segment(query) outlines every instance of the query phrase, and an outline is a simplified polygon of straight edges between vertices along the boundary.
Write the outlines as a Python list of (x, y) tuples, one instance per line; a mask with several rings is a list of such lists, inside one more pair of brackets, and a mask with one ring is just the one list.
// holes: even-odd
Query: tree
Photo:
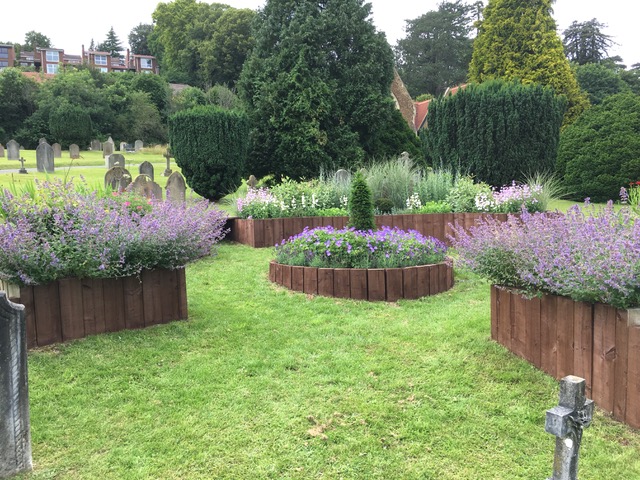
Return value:
[(349, 226), (361, 231), (376, 230), (374, 208), (371, 189), (369, 187), (361, 172), (357, 172), (352, 182), (349, 201)]
[[(243, 69), (238, 89), (252, 121), (252, 135), (251, 172), (257, 176), (273, 173), (278, 177), (309, 178), (317, 176), (322, 168), (327, 171), (340, 167), (348, 167), (369, 157), (376, 157), (380, 152), (376, 140), (394, 121), (394, 105), (389, 91), (393, 77), (393, 54), (383, 34), (377, 32), (370, 19), (370, 4), (363, 4), (363, 0), (337, 0), (313, 1), (269, 0), (257, 17), (256, 44)], [(407, 149), (403, 147), (395, 155)]]
[(128, 36), (129, 45), (133, 54), (144, 55), (152, 55), (149, 44), (149, 40), (154, 28), (152, 24), (143, 24), (141, 23), (132, 29)]
[(640, 179), (640, 96), (629, 93), (621, 93), (604, 99), (602, 103), (589, 109), (573, 124), (567, 127), (562, 133), (558, 153), (557, 171), (567, 190), (572, 193), (573, 198), (580, 201), (589, 196), (592, 201), (601, 202), (618, 199), (620, 188)]
[(35, 111), (35, 99), (38, 86), (34, 81), (26, 77), (17, 69), (12, 68), (8, 68), (0, 72), (0, 116), (0, 130), (4, 132), (4, 138), (0, 139), (0, 143), (5, 143), (12, 138), (20, 128), (25, 120)]
[(600, 104), (605, 97), (629, 90), (629, 86), (624, 82), (619, 73), (612, 69), (607, 67), (604, 63), (588, 63), (581, 65), (576, 65), (574, 68), (577, 80), (582, 90), (586, 92), (592, 104)]
[(557, 94), (566, 96), (568, 101), (564, 121), (565, 126), (575, 120), (588, 106), (588, 101), (584, 93), (580, 91), (577, 81), (564, 54), (562, 43), (556, 32), (556, 24), (551, 15), (551, 0), (490, 0), (483, 12), (484, 18), (479, 24), (478, 36), (474, 42), (473, 54), (469, 70), (469, 80), (475, 83), (497, 78), (509, 81), (517, 79), (526, 84), (537, 83), (552, 87)]
[(52, 46), (51, 40), (43, 34), (32, 30), (26, 33), (24, 43), (22, 46), (22, 51), (28, 51), (32, 52), (36, 50), (36, 48), (51, 48)]
[(469, 63), (471, 59), (473, 42), (469, 35), (472, 29), (474, 7), (459, 0), (452, 2), (442, 2), (436, 11), (431, 11), (413, 20), (408, 20), (406, 28), (407, 34), (406, 38), (399, 40), (395, 50), (397, 69), (411, 95), (414, 97), (420, 94), (429, 93), (435, 95), (443, 94), (448, 87), (464, 82), (467, 76)]
[(563, 43), (566, 57), (571, 61), (583, 65), (587, 63), (598, 63), (607, 57), (607, 51), (614, 43), (609, 35), (602, 33), (602, 29), (607, 26), (599, 22), (595, 18), (589, 21), (579, 23), (575, 20), (563, 33)]
[(98, 51), (108, 52), (112, 57), (117, 58), (121, 56), (120, 52), (124, 50), (120, 43), (120, 41), (117, 36), (112, 26), (111, 27), (104, 42), (98, 45), (97, 48)]

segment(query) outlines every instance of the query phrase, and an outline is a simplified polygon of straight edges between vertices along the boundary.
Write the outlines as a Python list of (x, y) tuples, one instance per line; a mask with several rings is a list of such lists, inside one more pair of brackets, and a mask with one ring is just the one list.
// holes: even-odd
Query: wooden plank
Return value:
[(93, 279), (89, 278), (81, 279), (82, 300), (83, 308), (83, 320), (85, 335), (87, 336), (97, 334), (96, 321), (96, 311), (98, 308), (96, 307), (93, 292)]
[(26, 333), (27, 348), (32, 348), (37, 346), (37, 335), (35, 317), (35, 308), (33, 292), (33, 286), (22, 286), (20, 289), (20, 303), (24, 305)]
[(177, 282), (178, 296), (179, 314), (178, 319), (182, 320), (186, 320), (188, 317), (188, 303), (187, 296), (186, 273), (185, 268), (177, 268), (176, 271), (176, 278)]
[(359, 300), (367, 300), (367, 269), (350, 269), (350, 284), (351, 298)]
[(403, 293), (405, 299), (418, 299), (418, 294), (417, 284), (418, 280), (417, 277), (418, 267), (407, 267), (402, 269), (403, 283)]
[(440, 292), (446, 292), (449, 288), (447, 277), (447, 265), (444, 263), (438, 263), (437, 266), (438, 278), (439, 288)]
[(180, 319), (180, 296), (178, 280), (178, 275), (176, 270), (163, 270), (161, 283), (162, 285), (162, 319), (163, 323), (166, 323)]
[(318, 268), (314, 267), (304, 267), (303, 282), (303, 289), (304, 293), (314, 295), (318, 295)]
[(384, 216), (380, 215), (376, 215), (375, 218), (375, 224), (377, 229), (379, 229), (383, 226)]
[(285, 239), (284, 235), (283, 218), (274, 218), (271, 223), (273, 234), (272, 232), (274, 244), (279, 244)]
[(394, 302), (399, 299), (404, 298), (403, 283), (403, 268), (394, 268), (385, 270), (386, 292), (386, 300), (389, 302)]
[(275, 267), (275, 282), (280, 285), (282, 285), (282, 265), (278, 263), (277, 263)]
[(275, 282), (275, 278), (276, 262), (272, 260), (269, 264), (269, 279), (271, 282)]
[(292, 266), (291, 269), (292, 274), (291, 275), (292, 279), (291, 282), (291, 290), (296, 291), (302, 292), (304, 287), (304, 267), (298, 266)]
[(82, 296), (82, 285), (79, 278), (67, 278), (59, 280), (60, 310), (62, 330), (62, 337), (63, 341), (83, 338), (85, 335)]
[(333, 275), (334, 283), (333, 288), (334, 292), (334, 296), (338, 298), (351, 298), (350, 288), (350, 269), (333, 269)]
[(450, 225), (454, 223), (455, 219), (455, 216), (454, 213), (442, 214), (443, 220), (443, 224), (442, 237), (437, 237), (446, 244), (450, 246), (451, 242), (448, 236), (452, 234), (452, 231)]
[(527, 302), (526, 323), (525, 327), (526, 333), (525, 358), (534, 365), (540, 369), (540, 318), (541, 302), (539, 297), (533, 297)]
[(616, 325), (615, 332), (616, 357), (614, 361), (614, 393), (613, 416), (620, 421), (625, 422), (627, 405), (626, 404), (627, 399), (628, 377), (628, 366), (629, 346), (628, 342), (629, 334), (627, 311), (625, 310), (616, 309), (616, 317), (615, 321)]
[(125, 324), (127, 329), (132, 329), (141, 328), (145, 326), (143, 304), (143, 289), (141, 281), (138, 277), (133, 276), (123, 277), (123, 294), (125, 317)]
[(62, 342), (62, 330), (58, 281), (43, 285), (37, 285), (33, 287), (34, 306), (36, 330), (37, 334), (37, 346), (43, 346)]
[(273, 247), (276, 242), (274, 235), (274, 219), (262, 219), (264, 236), (263, 245), (265, 247)]
[(557, 327), (556, 331), (557, 339), (557, 378), (560, 379), (568, 375), (572, 375), (574, 370), (574, 365), (573, 361), (574, 357), (573, 347), (574, 343), (574, 301), (568, 297), (560, 296), (557, 300)]
[(606, 411), (613, 412), (614, 396), (615, 366), (614, 362), (616, 353), (615, 342), (615, 309), (611, 306), (600, 304), (595, 304), (594, 309), (594, 341), (593, 346), (594, 350), (593, 367), (593, 387), (592, 389), (593, 399), (599, 407)]
[(428, 267), (429, 273), (430, 295), (434, 295), (441, 292), (440, 288), (438, 268), (437, 265), (429, 265)]
[(491, 340), (498, 341), (499, 314), (498, 290), (495, 285), (491, 285), (490, 290), (490, 302), (491, 324)]
[(322, 296), (333, 297), (334, 295), (334, 269), (330, 268), (318, 268), (318, 294)]
[(264, 219), (252, 219), (253, 227), (254, 248), (263, 248), (267, 246), (265, 235), (266, 235), (265, 229), (265, 225), (268, 220)]
[(292, 283), (292, 271), (291, 266), (287, 265), (281, 265), (281, 267), (282, 285), (286, 288), (291, 289)]
[(447, 290), (453, 288), (455, 284), (455, 282), (454, 269), (452, 263), (451, 265), (447, 264), (446, 268), (446, 272)]
[(500, 288), (498, 292), (497, 304), (499, 312), (498, 317), (499, 321), (498, 330), (498, 342), (502, 345), (511, 350), (512, 326), (513, 311), (512, 302), (512, 295), (508, 290)]
[(593, 344), (593, 305), (585, 302), (576, 302), (574, 308), (574, 349), (573, 374), (585, 379), (586, 383), (586, 396), (591, 399), (591, 392), (593, 379), (592, 374)]
[(541, 358), (540, 363), (541, 369), (555, 378), (557, 378), (557, 354), (557, 337), (556, 333), (557, 311), (557, 296), (553, 295), (544, 295), (541, 299), (541, 315), (540, 328), (541, 332), (540, 339)]
[(626, 409), (626, 423), (635, 428), (640, 428), (640, 327), (634, 327), (628, 328), (628, 348), (627, 371), (627, 386)]
[(392, 228), (397, 228), (401, 230), (405, 229), (404, 223), (405, 220), (404, 215), (391, 215), (391, 223)]
[(434, 237), (434, 218), (439, 214), (422, 214), (422, 231), (425, 236)]
[(162, 323), (161, 298), (161, 290), (159, 270), (154, 269), (152, 270), (143, 270), (141, 276), (142, 284), (143, 326), (149, 326)]
[(105, 323), (105, 329), (108, 333), (122, 330), (126, 328), (124, 305), (124, 286), (122, 278), (105, 278), (103, 281), (104, 301)]
[(394, 216), (392, 215), (382, 215), (378, 218), (380, 218), (380, 228), (385, 226), (388, 227), (392, 228), (394, 223)]
[(510, 350), (519, 357), (526, 358), (526, 346), (528, 342), (526, 326), (527, 322), (528, 306), (529, 300), (518, 294), (512, 294), (511, 297), (513, 318), (511, 320)]
[(303, 219), (300, 217), (296, 217), (292, 218), (292, 236), (293, 236), (297, 235), (303, 231)]
[(385, 286), (385, 269), (366, 269), (367, 275), (367, 293), (369, 301), (383, 301), (386, 299)]
[(416, 267), (417, 273), (417, 288), (416, 286), (417, 293), (417, 297), (419, 298), (431, 295), (430, 276), (430, 266), (426, 265)]
[(283, 237), (284, 239), (288, 239), (295, 234), (294, 233), (295, 226), (294, 223), (293, 218), (288, 217), (282, 219), (283, 225)]
[(445, 233), (445, 214), (433, 214), (433, 227), (432, 225), (433, 231), (432, 236), (437, 239), (446, 242)]

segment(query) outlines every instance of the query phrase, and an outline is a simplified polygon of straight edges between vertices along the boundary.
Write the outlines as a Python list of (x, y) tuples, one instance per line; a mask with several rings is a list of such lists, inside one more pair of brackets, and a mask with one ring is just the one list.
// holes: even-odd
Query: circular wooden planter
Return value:
[(294, 291), (323, 296), (374, 301), (395, 301), (399, 299), (415, 299), (444, 292), (453, 287), (454, 281), (452, 262), (401, 268), (373, 269), (323, 268), (282, 265), (272, 260), (269, 267), (269, 280)]

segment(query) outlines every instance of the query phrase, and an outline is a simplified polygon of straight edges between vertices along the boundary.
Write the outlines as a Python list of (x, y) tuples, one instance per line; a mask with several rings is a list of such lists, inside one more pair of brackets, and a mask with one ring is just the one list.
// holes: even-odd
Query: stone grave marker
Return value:
[(186, 190), (187, 186), (183, 176), (178, 172), (173, 172), (169, 177), (167, 181), (166, 189), (167, 191), (166, 198), (172, 202), (180, 203), (184, 203), (186, 199)]
[(125, 157), (121, 154), (115, 153), (113, 153), (106, 157), (105, 158), (105, 165), (107, 169), (109, 169), (113, 167), (118, 165), (124, 168), (125, 164)]
[(571, 375), (563, 378), (560, 383), (559, 405), (546, 411), (545, 431), (557, 437), (554, 457), (553, 476), (547, 480), (577, 480), (579, 452), (581, 444), (583, 429), (589, 426), (593, 418), (594, 404), (592, 400), (586, 399), (585, 392), (585, 380), (579, 377)]
[(350, 179), (350, 173), (346, 170), (342, 169), (340, 169), (336, 172), (335, 177), (336, 175), (336, 180), (341, 183), (348, 183)]
[(139, 174), (142, 175), (147, 175), (153, 182), (154, 180), (154, 169), (153, 165), (149, 162), (145, 161), (140, 164), (139, 169)]
[(79, 146), (76, 144), (71, 144), (69, 147), (69, 154), (71, 159), (76, 159), (80, 158), (80, 153)]
[(104, 182), (105, 187), (109, 186), (115, 191), (122, 192), (131, 182), (131, 176), (128, 170), (127, 170), (121, 166), (114, 166), (107, 171), (105, 175)]
[(5, 292), (0, 290), (0, 479), (32, 470), (32, 463), (28, 390), (26, 333), (26, 327), (24, 306), (12, 303), (8, 300)]
[(163, 199), (162, 193), (162, 189), (159, 184), (158, 184), (153, 181), (147, 176), (143, 174), (138, 176), (131, 185), (131, 190), (136, 193), (145, 197), (148, 199), (161, 200)]
[(39, 139), (39, 144), (47, 143), (47, 142), (46, 138), (43, 137)]
[(134, 144), (134, 146), (135, 152), (139, 152), (143, 147), (144, 145), (142, 140), (136, 140)]
[(4, 158), (5, 154), (4, 147), (1, 143), (0, 145), (0, 158)]
[(255, 189), (258, 182), (256, 177), (253, 174), (249, 176), (247, 183), (248, 187)]
[(127, 146), (126, 142), (121, 142), (119, 147), (119, 151), (122, 152), (126, 152), (126, 148)]
[(7, 156), (8, 160), (19, 160), (20, 158), (20, 148), (18, 143), (14, 140), (10, 140), (7, 144)]
[(96, 139), (91, 141), (90, 148), (93, 152), (94, 151), (102, 150), (102, 145), (100, 141)]
[(62, 152), (61, 145), (58, 143), (54, 143), (52, 146), (54, 154), (54, 158), (61, 158), (62, 156)]
[(113, 154), (114, 152), (114, 145), (113, 141), (110, 140), (111, 137), (109, 137), (109, 141), (108, 139), (103, 145), (102, 143), (103, 158), (105, 158), (109, 155)]
[(170, 151), (168, 148), (165, 153), (162, 155), (165, 157), (167, 165), (165, 171), (163, 172), (163, 176), (167, 177), (171, 175), (172, 171), (171, 167), (170, 169), (170, 164), (172, 156)]
[(38, 172), (54, 173), (55, 169), (54, 162), (54, 151), (52, 147), (46, 142), (39, 144), (36, 150), (36, 164)]
[(21, 162), (21, 168), (20, 168), (18, 173), (21, 174), (26, 174), (28, 173), (24, 166), (25, 159), (21, 157), (19, 161)]

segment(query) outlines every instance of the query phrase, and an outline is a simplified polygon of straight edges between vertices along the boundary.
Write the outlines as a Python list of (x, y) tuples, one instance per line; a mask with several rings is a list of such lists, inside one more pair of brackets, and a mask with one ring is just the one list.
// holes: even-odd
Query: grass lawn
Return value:
[[(29, 352), (29, 372), (34, 473), (21, 478), (55, 479), (316, 479), (544, 479), (551, 475), (555, 438), (544, 432), (545, 410), (558, 404), (558, 383), (490, 340), (489, 285), (466, 272), (458, 271), (454, 290), (431, 298), (393, 303), (372, 303), (309, 296), (274, 286), (266, 278), (273, 251), (223, 243), (217, 257), (198, 262), (187, 268), (190, 320), (140, 330), (97, 336), (56, 347)], [(640, 479), (640, 434), (597, 412), (592, 426), (585, 431), (579, 471), (581, 480)]]

